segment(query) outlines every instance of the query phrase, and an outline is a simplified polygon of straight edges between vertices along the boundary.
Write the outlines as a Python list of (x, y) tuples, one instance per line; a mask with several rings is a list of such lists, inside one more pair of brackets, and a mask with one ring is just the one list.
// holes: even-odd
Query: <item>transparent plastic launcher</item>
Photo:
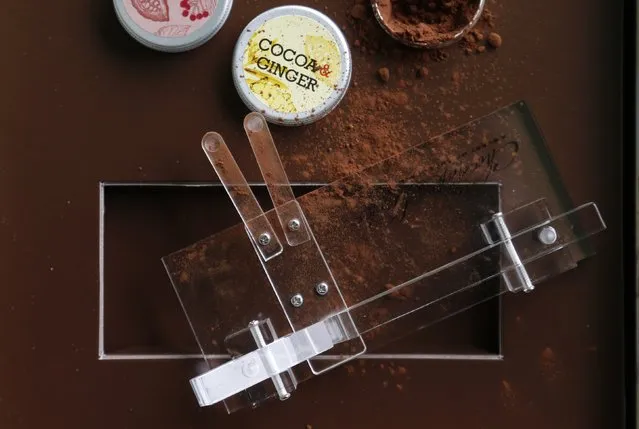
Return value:
[(243, 123), (275, 208), (265, 213), (259, 205), (222, 137), (216, 133), (205, 134), (201, 145), (244, 222), (162, 259), (210, 370), (190, 380), (201, 407), (223, 402), (229, 413), (245, 406), (254, 407), (270, 398), (288, 399), (300, 382), (339, 366), (370, 350), (503, 293), (529, 292), (545, 279), (576, 267), (578, 262), (593, 254), (587, 238), (606, 228), (595, 203), (573, 207), (550, 158), (541, 135), (525, 103), (521, 101), (301, 197), (294, 196), (267, 125), (261, 114), (250, 113)]

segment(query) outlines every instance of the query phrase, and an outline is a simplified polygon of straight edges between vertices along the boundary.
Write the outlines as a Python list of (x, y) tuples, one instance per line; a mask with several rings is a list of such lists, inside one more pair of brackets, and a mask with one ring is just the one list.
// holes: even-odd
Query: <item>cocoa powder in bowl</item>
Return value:
[(481, 12), (480, 8), (484, 3), (480, 0), (373, 0), (378, 13), (378, 17), (392, 36), (411, 45), (427, 47), (440, 47), (459, 39), (468, 31)]

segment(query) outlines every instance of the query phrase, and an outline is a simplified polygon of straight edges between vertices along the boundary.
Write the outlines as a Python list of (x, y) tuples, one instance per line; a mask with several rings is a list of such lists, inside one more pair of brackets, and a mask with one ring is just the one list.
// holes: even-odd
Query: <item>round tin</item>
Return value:
[(163, 52), (184, 52), (200, 46), (209, 40), (218, 32), (229, 16), (233, 0), (113, 0), (117, 16), (121, 24), (132, 37), (145, 46)]
[(269, 122), (289, 126), (308, 124), (323, 118), (335, 108), (343, 98), (351, 81), (352, 63), (350, 51), (344, 35), (331, 19), (314, 9), (301, 6), (283, 6), (266, 11), (251, 21), (241, 34), (235, 48), (233, 58), (233, 77), (236, 88), (242, 100), (250, 110), (262, 113)]

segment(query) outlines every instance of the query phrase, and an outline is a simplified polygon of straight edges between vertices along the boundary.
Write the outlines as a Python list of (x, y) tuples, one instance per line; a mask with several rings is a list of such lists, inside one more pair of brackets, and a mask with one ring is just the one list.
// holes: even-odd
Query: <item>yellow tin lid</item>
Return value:
[(343, 98), (350, 82), (352, 70), (351, 54), (344, 36), (335, 23), (323, 14), (311, 8), (300, 6), (283, 6), (265, 12), (249, 23), (238, 40), (234, 53), (233, 64), (234, 83), (240, 96), (249, 109), (260, 112), (271, 123), (293, 126), (315, 122), (330, 113)]

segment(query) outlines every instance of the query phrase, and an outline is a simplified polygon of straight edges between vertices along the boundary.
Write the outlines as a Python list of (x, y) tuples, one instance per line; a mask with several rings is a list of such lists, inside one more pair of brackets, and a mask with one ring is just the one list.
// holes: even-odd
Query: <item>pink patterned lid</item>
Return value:
[(116, 11), (121, 22), (127, 31), (138, 41), (149, 47), (163, 51), (174, 52), (192, 49), (208, 41), (221, 27), (229, 16), (232, 0), (114, 0)]

